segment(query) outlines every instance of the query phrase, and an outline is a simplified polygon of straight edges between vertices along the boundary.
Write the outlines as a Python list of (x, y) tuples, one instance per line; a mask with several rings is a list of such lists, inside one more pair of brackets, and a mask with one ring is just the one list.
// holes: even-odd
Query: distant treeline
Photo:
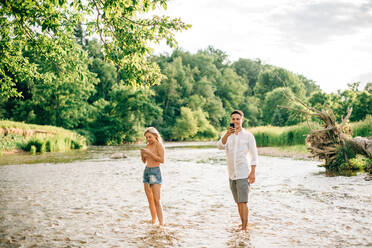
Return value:
[[(228, 127), (230, 111), (240, 108), (246, 116), (245, 126), (260, 126), (264, 125), (281, 126), (297, 125), (305, 120), (303, 115), (277, 106), (294, 106), (286, 97), (294, 95), (313, 107), (322, 108), (325, 103), (332, 108), (339, 119), (346, 114), (347, 107), (354, 107), (350, 120), (354, 122), (365, 119), (367, 115), (372, 115), (372, 83), (368, 83), (363, 90), (359, 89), (359, 82), (351, 83), (348, 89), (334, 94), (328, 94), (322, 91), (316, 83), (302, 75), (295, 74), (285, 69), (266, 64), (259, 60), (243, 59), (230, 63), (227, 56), (223, 51), (210, 47), (193, 54), (177, 49), (171, 54), (155, 56), (150, 59), (159, 66), (163, 75), (161, 84), (148, 87), (131, 85), (122, 78), (143, 77), (146, 73), (139, 75), (126, 75), (114, 65), (105, 61), (100, 43), (95, 40), (79, 42), (81, 49), (70, 51), (71, 67), (67, 69), (68, 73), (62, 73), (58, 65), (45, 62), (40, 55), (23, 52), (25, 57), (38, 65), (38, 73), (46, 73), (42, 80), (23, 78), (17, 75), (16, 89), (22, 93), (22, 98), (0, 96), (0, 119), (4, 119), (36, 124), (51, 125), (76, 130), (82, 134), (95, 144), (117, 144), (136, 141), (141, 136), (145, 126), (156, 126), (166, 140), (216, 139), (220, 131)], [(126, 73), (130, 72), (130, 68), (126, 68)]]

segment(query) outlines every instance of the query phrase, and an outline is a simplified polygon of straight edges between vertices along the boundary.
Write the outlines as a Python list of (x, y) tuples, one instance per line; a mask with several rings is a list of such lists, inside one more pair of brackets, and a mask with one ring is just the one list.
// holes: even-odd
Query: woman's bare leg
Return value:
[(151, 187), (152, 193), (154, 197), (155, 206), (157, 215), (159, 222), (160, 225), (164, 225), (163, 220), (163, 212), (162, 210), (160, 192), (161, 194), (161, 184), (153, 184), (149, 187)]
[(149, 204), (150, 211), (152, 219), (151, 223), (154, 224), (156, 223), (156, 219), (157, 215), (156, 214), (156, 210), (154, 198), (152, 191), (149, 184), (144, 184), (144, 188)]

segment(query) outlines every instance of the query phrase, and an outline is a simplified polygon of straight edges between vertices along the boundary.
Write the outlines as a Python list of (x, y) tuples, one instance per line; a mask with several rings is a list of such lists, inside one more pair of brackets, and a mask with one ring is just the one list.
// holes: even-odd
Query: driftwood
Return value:
[[(328, 105), (325, 105), (325, 109), (319, 110), (306, 105), (304, 102), (297, 98), (290, 98), (290, 100), (298, 103), (304, 106), (305, 110), (297, 109), (285, 106), (280, 106), (280, 107), (296, 111), (305, 114), (311, 133), (306, 138), (306, 143), (310, 152), (311, 152), (313, 156), (325, 160), (325, 166), (327, 167), (335, 162), (340, 148), (348, 147), (348, 149), (352, 149), (355, 154), (360, 154), (365, 156), (368, 158), (372, 158), (372, 137), (367, 138), (359, 137), (352, 138), (352, 131), (347, 122), (352, 112), (352, 108), (348, 108), (348, 112), (344, 118), (342, 118), (341, 123), (337, 123), (334, 113)], [(308, 120), (309, 116), (315, 116), (321, 119), (323, 123), (323, 129), (317, 130), (312, 129)], [(349, 159), (344, 151), (344, 160), (348, 162)]]

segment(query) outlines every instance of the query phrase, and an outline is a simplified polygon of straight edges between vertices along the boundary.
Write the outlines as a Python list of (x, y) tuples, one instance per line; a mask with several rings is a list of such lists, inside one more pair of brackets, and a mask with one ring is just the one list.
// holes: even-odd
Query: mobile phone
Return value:
[(234, 126), (235, 128), (234, 123), (230, 123), (230, 127), (234, 128)]

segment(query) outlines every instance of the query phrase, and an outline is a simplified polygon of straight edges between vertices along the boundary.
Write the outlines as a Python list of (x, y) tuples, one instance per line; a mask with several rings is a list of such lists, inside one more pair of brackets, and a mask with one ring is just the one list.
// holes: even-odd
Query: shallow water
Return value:
[[(161, 229), (156, 225), (148, 224), (151, 218), (143, 188), (142, 179), (143, 166), (139, 157), (138, 146), (112, 147), (90, 147), (87, 151), (63, 154), (50, 154), (41, 156), (1, 157), (0, 176), (0, 247), (185, 247), (372, 247), (372, 182), (363, 180), (363, 175), (351, 177), (327, 177), (324, 173), (324, 169), (317, 167), (318, 162), (295, 160), (261, 156), (256, 176), (256, 183), (251, 186), (250, 202), (249, 231), (245, 233), (239, 232), (238, 226), (240, 221), (236, 207), (229, 189), (224, 152), (211, 147), (195, 146), (183, 143), (167, 145), (166, 164), (162, 166), (163, 181), (162, 190), (162, 201), (166, 224), (165, 228)], [(112, 153), (125, 150), (128, 158), (116, 160), (108, 159)]]

